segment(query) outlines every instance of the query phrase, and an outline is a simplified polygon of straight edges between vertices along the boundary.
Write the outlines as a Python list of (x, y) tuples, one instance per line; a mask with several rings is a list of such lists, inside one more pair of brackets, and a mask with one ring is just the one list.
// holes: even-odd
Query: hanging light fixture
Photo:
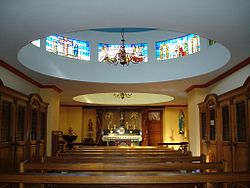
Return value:
[(122, 37), (121, 41), (122, 43), (119, 50), (118, 55), (117, 53), (118, 61), (119, 63), (124, 66), (124, 65), (128, 65), (129, 63), (129, 58), (127, 52), (126, 54), (125, 46), (124, 31), (124, 29), (122, 29), (121, 36)]
[(105, 62), (115, 65), (129, 65), (130, 63), (135, 64), (137, 64), (143, 62), (147, 62), (147, 45), (146, 43), (132, 44), (126, 44), (125, 46), (125, 31), (126, 31), (123, 27), (119, 32), (121, 31), (121, 45), (107, 44), (101, 44), (99, 51), (98, 58), (99, 62)]
[(125, 99), (126, 98), (130, 98), (132, 95), (132, 93), (119, 92), (117, 93), (113, 93), (113, 96), (116, 98)]

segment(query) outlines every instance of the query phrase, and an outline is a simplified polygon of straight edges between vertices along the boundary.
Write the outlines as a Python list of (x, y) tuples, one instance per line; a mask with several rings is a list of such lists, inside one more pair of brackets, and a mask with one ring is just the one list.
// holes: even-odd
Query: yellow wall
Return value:
[(52, 148), (52, 131), (56, 131), (59, 130), (59, 117), (60, 99), (60, 94), (54, 90), (52, 89), (41, 89), (40, 92), (41, 98), (42, 96), (43, 101), (48, 103), (47, 116), (47, 139), (46, 154), (49, 156), (51, 156)]
[[(165, 107), (164, 109), (164, 113), (163, 132), (163, 142), (177, 142), (188, 141), (188, 118), (187, 107)], [(185, 135), (179, 134), (179, 130), (178, 119), (180, 108), (184, 112), (185, 120), (184, 119)], [(177, 148), (178, 150), (178, 145)]]
[(83, 120), (82, 115), (82, 107), (60, 107), (60, 121), (59, 130), (61, 130), (64, 134), (67, 133), (67, 132), (70, 127), (72, 128), (74, 133), (78, 135), (76, 142), (82, 142), (82, 124)]
[(189, 125), (190, 145), (190, 150), (192, 151), (193, 155), (197, 155), (196, 156), (200, 155), (200, 128), (199, 115), (199, 111), (198, 104), (204, 101), (205, 98), (207, 94), (206, 89), (198, 88), (196, 89), (194, 89), (188, 93), (188, 115), (189, 117), (188, 122), (190, 126)]

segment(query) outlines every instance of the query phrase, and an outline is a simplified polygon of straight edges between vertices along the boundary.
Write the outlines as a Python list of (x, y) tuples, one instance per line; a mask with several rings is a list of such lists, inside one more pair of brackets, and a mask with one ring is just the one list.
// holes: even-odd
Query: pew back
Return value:
[(178, 163), (180, 162), (172, 163), (145, 163), (140, 163), (23, 163), (22, 166), (24, 172), (31, 171), (38, 171), (42, 172), (47, 171), (80, 171), (84, 172), (88, 171), (103, 172), (135, 172), (162, 171), (167, 172), (172, 171), (170, 172), (186, 171), (184, 172), (191, 171), (204, 171), (208, 170), (223, 171), (226, 165), (222, 162), (198, 164), (200, 163)]

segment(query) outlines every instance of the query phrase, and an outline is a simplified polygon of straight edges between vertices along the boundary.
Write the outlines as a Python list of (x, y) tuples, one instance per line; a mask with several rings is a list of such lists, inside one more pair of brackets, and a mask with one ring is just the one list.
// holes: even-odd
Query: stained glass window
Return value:
[(38, 39), (31, 42), (31, 43), (36, 46), (39, 47), (40, 47), (40, 39)]
[(78, 40), (59, 35), (54, 35), (46, 37), (46, 51), (51, 52), (58, 55), (67, 57), (72, 58), (89, 61), (90, 59), (90, 47), (89, 42)]
[[(127, 56), (127, 62), (139, 63), (148, 61), (148, 45), (145, 43), (141, 43), (139, 44), (125, 44), (125, 49)], [(120, 48), (121, 45), (119, 44), (107, 44), (99, 43), (98, 52), (98, 61), (101, 62), (114, 63), (118, 62), (118, 55)]]
[(162, 41), (156, 42), (156, 56), (157, 60), (164, 60), (176, 58), (188, 55), (193, 54), (200, 51), (200, 38), (198, 35), (194, 34), (190, 34), (185, 36), (173, 39)]
[(215, 41), (210, 39), (208, 40), (209, 42), (209, 46), (211, 46), (215, 44), (217, 42)]

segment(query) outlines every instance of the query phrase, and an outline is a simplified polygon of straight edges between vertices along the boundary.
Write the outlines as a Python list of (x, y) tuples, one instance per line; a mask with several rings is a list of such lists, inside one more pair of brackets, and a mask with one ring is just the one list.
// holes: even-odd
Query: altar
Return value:
[(108, 135), (104, 135), (102, 138), (102, 140), (107, 142), (107, 146), (110, 146), (110, 142), (113, 142), (115, 146), (138, 146), (140, 145), (140, 141), (142, 141), (142, 136), (138, 135), (124, 134), (121, 135), (117, 134), (110, 134)]

